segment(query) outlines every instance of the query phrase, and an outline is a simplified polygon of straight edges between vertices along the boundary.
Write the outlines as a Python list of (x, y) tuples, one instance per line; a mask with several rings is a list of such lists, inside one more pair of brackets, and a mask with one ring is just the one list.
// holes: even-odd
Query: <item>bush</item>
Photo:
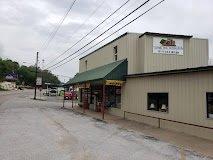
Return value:
[(1, 85), (0, 87), (0, 91), (7, 91), (5, 89), (1, 88)]

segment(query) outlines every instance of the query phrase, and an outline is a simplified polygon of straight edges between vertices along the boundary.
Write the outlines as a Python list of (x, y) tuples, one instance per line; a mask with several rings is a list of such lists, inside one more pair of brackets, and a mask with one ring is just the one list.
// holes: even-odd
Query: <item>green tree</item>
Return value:
[(10, 73), (16, 73), (16, 75), (19, 68), (19, 64), (16, 62), (8, 59), (4, 60), (0, 58), (0, 81), (4, 80), (6, 75)]
[(50, 71), (46, 70), (43, 70), (42, 72), (43, 82), (43, 86), (45, 83), (60, 84), (61, 83), (57, 76), (53, 75)]
[[(18, 74), (18, 78), (17, 83), (20, 84), (24, 83), (26, 85), (34, 86), (35, 80), (35, 72), (36, 70), (34, 66), (21, 66), (16, 62), (8, 59), (4, 60), (0, 57), (0, 81), (1, 81), (5, 80), (5, 76), (9, 74), (9, 73), (13, 73)], [(43, 86), (44, 84), (45, 83), (60, 84), (60, 82), (58, 78), (53, 74), (50, 71), (46, 70), (42, 71), (41, 69), (38, 69), (38, 76), (42, 76), (43, 78)]]

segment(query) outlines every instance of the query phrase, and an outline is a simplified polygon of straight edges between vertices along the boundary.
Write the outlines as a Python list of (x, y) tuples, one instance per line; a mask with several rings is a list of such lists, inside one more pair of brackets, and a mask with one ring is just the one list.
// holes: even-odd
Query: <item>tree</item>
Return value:
[(24, 83), (26, 85), (33, 86), (35, 82), (35, 67), (30, 66), (30, 67), (25, 66), (21, 66), (18, 71), (19, 78), (19, 82), (20, 84)]
[(4, 60), (0, 58), (0, 81), (4, 80), (6, 75), (13, 73), (17, 74), (17, 72), (19, 68), (19, 64), (16, 62), (8, 59)]
[[(21, 66), (16, 62), (8, 59), (4, 60), (1, 57), (0, 60), (0, 81), (1, 81), (5, 80), (5, 76), (11, 73), (14, 73), (18, 75), (18, 77), (17, 84), (21, 84), (24, 83), (25, 85), (34, 86), (35, 80), (35, 72), (36, 70), (34, 66)], [(42, 71), (41, 69), (38, 69), (38, 75), (42, 76), (43, 78), (43, 86), (46, 82), (54, 84), (60, 84), (60, 82), (58, 78), (53, 74), (50, 71), (46, 70)]]

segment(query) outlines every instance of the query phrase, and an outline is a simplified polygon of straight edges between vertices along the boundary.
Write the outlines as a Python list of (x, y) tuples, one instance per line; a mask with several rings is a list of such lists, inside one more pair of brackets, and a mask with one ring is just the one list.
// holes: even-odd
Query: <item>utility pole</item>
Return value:
[(35, 65), (36, 69), (36, 73), (35, 80), (35, 85), (34, 96), (34, 100), (36, 100), (36, 91), (37, 83), (36, 85), (37, 81), (37, 77), (38, 67), (38, 56), (39, 52), (37, 52), (36, 57), (36, 67)]

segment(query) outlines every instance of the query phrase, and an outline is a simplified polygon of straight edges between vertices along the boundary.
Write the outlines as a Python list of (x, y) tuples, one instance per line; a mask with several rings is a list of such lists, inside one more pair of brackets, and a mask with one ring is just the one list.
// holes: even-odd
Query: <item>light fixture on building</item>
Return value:
[(150, 105), (150, 109), (155, 109), (155, 105), (153, 103)]
[(162, 110), (166, 110), (167, 109), (165, 104), (162, 104), (161, 109)]

